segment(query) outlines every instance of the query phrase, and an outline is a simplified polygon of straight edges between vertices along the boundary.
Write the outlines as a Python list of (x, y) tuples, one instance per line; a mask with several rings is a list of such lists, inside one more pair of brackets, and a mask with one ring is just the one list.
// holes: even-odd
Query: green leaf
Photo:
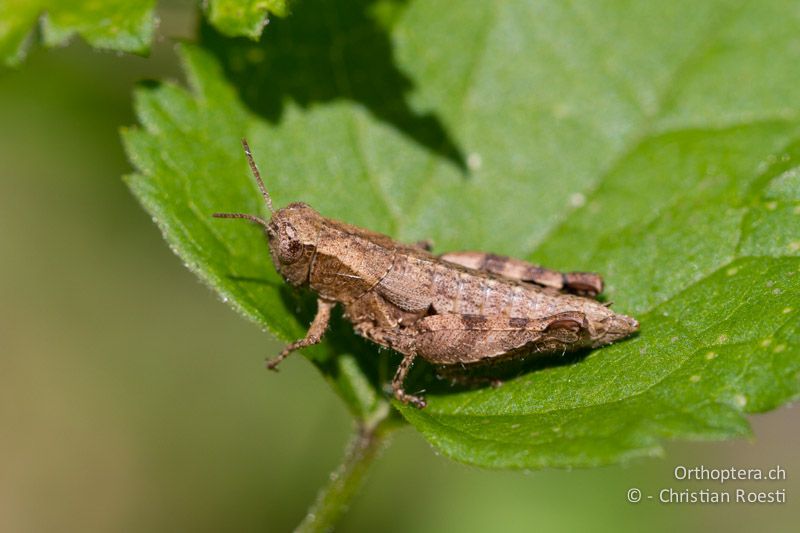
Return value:
[(211, 22), (219, 31), (228, 36), (244, 36), (257, 40), (261, 35), (263, 29), (269, 21), (268, 17), (270, 13), (280, 17), (288, 16), (288, 0), (212, 0), (209, 4), (208, 17)]
[[(148, 51), (154, 34), (154, 0), (4, 0), (0, 5), (0, 60), (7, 66), (17, 65), (22, 62), (32, 42), (36, 37), (34, 28), (39, 24), (42, 42), (49, 47), (65, 45), (76, 33), (96, 48), (143, 54)], [(289, 0), (212, 0), (207, 7), (208, 17), (217, 29), (228, 36), (246, 36), (252, 39), (258, 39), (267, 23), (269, 13), (283, 18), (289, 14)]]
[[(124, 130), (123, 135), (129, 156), (140, 173), (127, 178), (130, 187), (160, 226), (168, 242), (190, 268), (219, 293), (223, 300), (247, 317), (286, 340), (302, 337), (313, 314), (313, 301), (287, 288), (272, 267), (266, 241), (261, 231), (245, 224), (233, 224), (210, 218), (214, 211), (243, 211), (256, 213), (264, 208), (242, 153), (240, 139), (245, 135), (259, 145), (258, 122), (239, 104), (232, 89), (222, 81), (221, 73), (211, 58), (194, 48), (182, 48), (187, 74), (197, 97), (193, 98), (182, 89), (170, 84), (153, 87), (141, 87), (136, 94), (136, 110), (144, 129)], [(372, 384), (387, 374), (386, 361), (381, 364), (366, 342), (357, 341), (353, 333), (339, 320), (327, 343), (306, 351), (331, 381), (356, 416), (367, 419), (386, 402)], [(274, 189), (275, 182), (269, 170), (270, 187)]]
[(4, 0), (0, 5), (0, 59), (6, 66), (17, 65), (23, 60), (34, 37), (34, 28), (40, 20), (41, 40), (50, 47), (64, 44), (77, 33), (91, 45), (99, 48), (139, 53), (148, 51), (154, 30), (153, 9), (155, 0)]
[[(800, 47), (794, 46), (799, 12), (785, 1), (637, 4), (609, 1), (524, 3), (411, 1), (398, 10), (377, 9), (385, 3), (307, 1), (303, 8), (325, 20), (298, 16), (276, 23), (261, 44), (204, 37), (211, 50), (183, 48), (191, 92), (166, 83), (137, 91), (137, 112), (143, 127), (125, 131), (126, 146), (137, 171), (128, 182), (183, 260), (237, 309), (286, 340), (301, 336), (310, 318), (309, 297), (290, 292), (273, 271), (260, 230), (242, 222), (210, 220), (211, 211), (265, 212), (237, 142), (247, 135), (277, 205), (304, 200), (324, 214), (411, 241), (432, 238), (437, 250), (480, 249), (523, 257), (560, 269), (601, 271), (607, 281), (606, 298), (642, 323), (639, 336), (577, 358), (534, 361), (498, 389), (452, 389), (430, 379), (431, 367), (419, 365), (408, 389), (428, 388), (426, 410), (395, 406), (442, 453), (460, 461), (492, 467), (590, 466), (659, 452), (662, 439), (718, 439), (749, 433), (745, 414), (772, 409), (798, 396), (800, 385), (800, 115), (799, 71)], [(339, 320), (326, 343), (309, 354), (359, 417), (375, 410), (396, 361), (357, 337)], [(418, 127), (425, 120), (441, 127), (438, 145)]]

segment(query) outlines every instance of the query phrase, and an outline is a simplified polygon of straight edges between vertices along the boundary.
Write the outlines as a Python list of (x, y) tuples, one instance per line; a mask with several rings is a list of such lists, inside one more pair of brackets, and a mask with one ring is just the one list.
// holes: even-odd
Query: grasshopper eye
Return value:
[(286, 224), (281, 227), (279, 232), (278, 253), (280, 261), (285, 264), (290, 264), (299, 260), (303, 254), (303, 245), (297, 237), (297, 232), (291, 224)]
[(303, 247), (301, 243), (296, 240), (288, 241), (285, 246), (281, 245), (281, 261), (286, 264), (294, 263), (302, 257)]

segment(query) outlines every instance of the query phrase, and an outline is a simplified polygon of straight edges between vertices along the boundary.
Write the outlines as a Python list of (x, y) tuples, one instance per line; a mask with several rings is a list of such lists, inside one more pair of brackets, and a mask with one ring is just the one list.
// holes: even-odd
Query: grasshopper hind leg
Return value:
[(559, 291), (594, 298), (603, 291), (603, 280), (599, 274), (587, 272), (561, 272), (548, 269), (519, 259), (480, 252), (465, 251), (448, 253), (438, 256), (443, 260), (473, 269), (485, 271), (508, 278), (558, 290)]
[(459, 365), (438, 365), (435, 370), (437, 377), (441, 379), (447, 380), (452, 384), (467, 387), (479, 387), (490, 386), (493, 388), (499, 388), (504, 382), (501, 378), (489, 375), (483, 375), (475, 374), (476, 370), (480, 372), (491, 366), (496, 366), (495, 364), (489, 365), (472, 364), (463, 366)]

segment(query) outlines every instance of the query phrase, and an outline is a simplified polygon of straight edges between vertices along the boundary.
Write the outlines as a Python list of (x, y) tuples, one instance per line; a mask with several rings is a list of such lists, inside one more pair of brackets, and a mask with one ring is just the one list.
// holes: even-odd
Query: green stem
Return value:
[(388, 441), (392, 429), (388, 422), (390, 407), (387, 402), (371, 420), (359, 422), (356, 432), (348, 445), (343, 461), (331, 475), (328, 484), (321, 489), (304, 519), (297, 528), (296, 532), (312, 532), (331, 531), (343, 515), (365, 480), (367, 472)]

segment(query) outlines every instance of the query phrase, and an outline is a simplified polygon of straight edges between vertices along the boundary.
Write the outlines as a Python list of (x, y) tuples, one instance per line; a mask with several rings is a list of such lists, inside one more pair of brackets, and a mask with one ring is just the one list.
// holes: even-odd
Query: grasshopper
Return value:
[(305, 203), (294, 202), (276, 211), (246, 142), (242, 141), (246, 157), (271, 216), (269, 220), (245, 213), (215, 213), (213, 217), (247, 219), (264, 227), (275, 268), (290, 285), (310, 288), (317, 296), (317, 312), (304, 338), (291, 343), (266, 364), (272, 370), (292, 352), (320, 342), (328, 326), (332, 309), (339, 303), (358, 334), (379, 345), (399, 352), (404, 356), (391, 382), (395, 399), (422, 409), (427, 405), (424, 398), (405, 392), (404, 381), (416, 357), (420, 357), (443, 369), (464, 368), (534, 354), (555, 353), (602, 346), (627, 337), (639, 329), (637, 320), (615, 312), (594, 298), (604, 289), (599, 274), (580, 272), (559, 273), (518, 259), (471, 251), (433, 255), (427, 243), (402, 244), (385, 235), (324, 217)]

